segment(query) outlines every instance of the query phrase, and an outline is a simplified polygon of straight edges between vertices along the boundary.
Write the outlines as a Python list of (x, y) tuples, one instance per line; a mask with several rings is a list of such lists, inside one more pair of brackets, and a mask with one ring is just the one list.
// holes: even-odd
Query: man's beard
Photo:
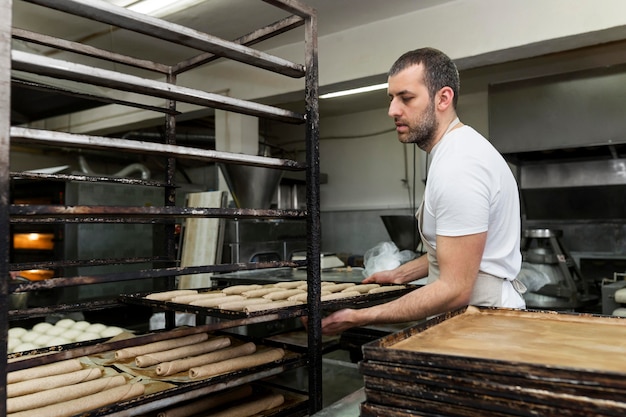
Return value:
[(424, 112), (418, 125), (409, 127), (409, 130), (407, 139), (404, 143), (415, 143), (420, 149), (425, 150), (429, 149), (435, 134), (438, 129), (438, 122), (435, 115), (435, 105), (432, 101)]

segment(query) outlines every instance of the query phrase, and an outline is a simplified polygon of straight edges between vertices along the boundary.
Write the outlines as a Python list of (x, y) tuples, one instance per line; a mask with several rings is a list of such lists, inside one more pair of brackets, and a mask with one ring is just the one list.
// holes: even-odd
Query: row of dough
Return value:
[(142, 395), (145, 391), (145, 386), (138, 383), (129, 383), (123, 375), (106, 376), (100, 368), (85, 368), (78, 358), (49, 364), (7, 373), (7, 417), (71, 416)]
[(30, 330), (22, 327), (13, 327), (8, 330), (8, 353), (27, 351), (43, 347), (58, 346), (78, 342), (113, 337), (123, 332), (125, 330), (116, 326), (109, 326), (99, 323), (90, 323), (86, 321), (75, 321), (68, 318), (60, 320), (53, 324), (48, 322), (43, 322), (35, 324)]
[(199, 333), (186, 336), (120, 349), (115, 352), (115, 360), (120, 363), (134, 359), (135, 365), (140, 368), (155, 366), (155, 374), (160, 377), (165, 377), (187, 371), (190, 379), (200, 379), (234, 371), (249, 368), (282, 359), (285, 354), (284, 349), (259, 349), (254, 342), (233, 345), (233, 341), (230, 337), (224, 336), (210, 338), (208, 333)]
[[(263, 285), (259, 284), (236, 285), (213, 291), (201, 291), (192, 289), (182, 290), (175, 290), (149, 294), (146, 298), (152, 300), (165, 301), (202, 307), (216, 308), (224, 310), (243, 311), (250, 312), (267, 310), (295, 305), (307, 302), (307, 281), (289, 281)], [(404, 289), (405, 286), (397, 285), (382, 286), (378, 284), (365, 284), (322, 282), (321, 289), (321, 301), (326, 301), (396, 290)]]

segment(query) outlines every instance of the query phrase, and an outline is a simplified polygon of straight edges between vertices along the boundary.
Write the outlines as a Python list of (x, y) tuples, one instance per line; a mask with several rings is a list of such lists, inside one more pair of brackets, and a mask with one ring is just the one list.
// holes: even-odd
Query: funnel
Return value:
[(228, 164), (219, 164), (225, 179), (230, 190), (236, 205), (239, 208), (266, 209), (270, 208), (271, 202), (283, 174), (282, 170), (273, 168)]
[(400, 250), (408, 250), (415, 251), (419, 242), (416, 220), (414, 216), (410, 215), (383, 215), (385, 216), (380, 216), (388, 233), (392, 240)]

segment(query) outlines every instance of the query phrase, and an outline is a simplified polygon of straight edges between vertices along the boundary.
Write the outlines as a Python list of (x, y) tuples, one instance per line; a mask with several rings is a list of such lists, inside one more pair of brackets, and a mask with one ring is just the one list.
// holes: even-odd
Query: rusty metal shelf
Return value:
[(232, 163), (285, 169), (290, 170), (302, 170), (306, 168), (306, 164), (295, 161), (268, 157), (209, 150), (197, 148), (141, 141), (85, 135), (17, 127), (10, 128), (11, 139), (15, 143), (22, 143), (74, 147), (86, 149), (115, 150), (160, 156), (226, 163)]
[[(294, 63), (253, 49), (175, 24), (156, 18), (132, 11), (104, 2), (92, 2), (84, 0), (68, 0), (61, 2), (54, 0), (25, 0), (31, 3), (37, 4), (78, 16), (85, 17), (97, 21), (169, 41), (177, 45), (182, 45), (228, 58), (291, 77), (298, 78), (305, 76), (305, 69), (303, 65)], [(299, 10), (292, 6), (293, 11)], [(275, 5), (282, 4), (275, 1)]]

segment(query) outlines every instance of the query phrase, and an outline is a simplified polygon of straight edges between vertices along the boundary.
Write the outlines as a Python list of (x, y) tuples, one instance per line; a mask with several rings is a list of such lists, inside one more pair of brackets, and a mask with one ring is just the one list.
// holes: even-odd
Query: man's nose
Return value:
[(388, 111), (388, 115), (392, 118), (396, 118), (398, 115), (399, 117), (399, 108), (396, 103), (395, 100), (391, 100), (389, 106)]

